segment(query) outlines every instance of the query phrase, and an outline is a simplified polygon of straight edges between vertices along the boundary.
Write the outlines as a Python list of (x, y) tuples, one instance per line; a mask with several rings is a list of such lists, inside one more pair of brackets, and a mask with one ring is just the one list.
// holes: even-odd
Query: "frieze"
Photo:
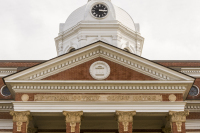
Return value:
[(66, 95), (68, 94), (54, 95), (51, 94), (49, 95), (38, 94), (34, 96), (34, 101), (162, 101), (162, 95), (75, 95)]

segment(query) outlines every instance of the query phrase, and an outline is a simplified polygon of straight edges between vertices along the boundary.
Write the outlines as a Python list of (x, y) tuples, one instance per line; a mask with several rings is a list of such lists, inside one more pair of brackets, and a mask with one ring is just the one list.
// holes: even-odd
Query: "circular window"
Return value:
[(197, 96), (199, 93), (199, 88), (196, 86), (192, 86), (189, 92), (189, 95), (193, 96)]
[(1, 90), (1, 94), (4, 96), (10, 96), (11, 94), (7, 86), (3, 86)]

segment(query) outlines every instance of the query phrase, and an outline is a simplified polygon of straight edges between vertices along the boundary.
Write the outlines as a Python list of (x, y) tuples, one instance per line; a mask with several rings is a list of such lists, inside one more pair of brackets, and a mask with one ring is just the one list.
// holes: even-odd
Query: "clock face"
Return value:
[(105, 5), (101, 4), (97, 4), (94, 6), (93, 7), (91, 11), (91, 13), (92, 13), (94, 17), (99, 18), (105, 18), (103, 17), (107, 16), (108, 12), (108, 9)]
[(189, 92), (189, 95), (194, 96), (198, 95), (198, 88), (194, 86), (193, 85)]

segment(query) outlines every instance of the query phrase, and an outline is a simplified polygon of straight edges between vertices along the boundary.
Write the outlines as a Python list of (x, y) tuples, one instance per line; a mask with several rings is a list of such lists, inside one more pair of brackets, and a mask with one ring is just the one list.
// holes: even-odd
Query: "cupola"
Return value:
[(55, 38), (57, 51), (58, 56), (71, 51), (71, 49), (77, 49), (83, 47), (99, 40), (132, 53), (139, 55), (141, 56), (144, 39), (140, 34), (139, 28), (139, 24), (136, 24), (128, 13), (119, 7), (115, 5), (109, 0), (88, 0), (87, 4), (86, 4), (72, 12), (65, 22), (60, 24), (59, 33), (58, 37)]

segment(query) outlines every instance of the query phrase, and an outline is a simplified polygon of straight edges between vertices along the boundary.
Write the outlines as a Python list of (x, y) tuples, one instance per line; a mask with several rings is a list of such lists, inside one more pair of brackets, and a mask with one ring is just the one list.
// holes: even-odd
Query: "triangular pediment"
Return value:
[[(65, 54), (25, 70), (6, 77), (4, 79), (5, 83), (11, 88), (13, 87), (16, 88), (16, 85), (20, 83), (27, 83), (33, 84), (47, 82), (44, 84), (57, 83), (59, 79), (59, 83), (72, 83), (73, 80), (78, 80), (80, 81), (84, 79), (78, 78), (69, 78), (70, 75), (74, 74), (72, 77), (78, 73), (85, 71), (87, 71), (85, 76), (89, 76), (84, 80), (87, 80), (87, 83), (91, 83), (95, 80), (95, 84), (99, 83), (103, 84), (106, 83), (110, 83), (111, 80), (117, 83), (124, 83), (122, 84), (128, 83), (138, 85), (138, 88), (143, 88), (144, 90), (149, 87), (144, 86), (144, 84), (153, 85), (151, 88), (155, 88), (158, 90), (163, 88), (157, 85), (168, 83), (172, 84), (172, 86), (167, 87), (169, 91), (175, 88), (182, 88), (182, 91), (188, 93), (189, 89), (193, 83), (194, 78), (179, 72), (173, 70), (146, 59), (113, 46), (100, 41), (99, 41), (70, 53)], [(89, 67), (95, 60), (99, 60), (104, 61), (111, 65), (111, 76), (105, 79), (107, 82), (102, 81), (98, 81), (92, 78), (89, 74)], [(115, 74), (115, 78), (113, 78), (112, 74)], [(176, 85), (180, 85), (180, 84), (184, 86), (173, 86)], [(138, 81), (136, 82), (128, 82), (130, 81)], [(24, 86), (17, 86), (19, 88)], [(79, 68), (79, 71), (75, 70)], [(64, 76), (66, 78), (60, 78)], [(80, 68), (80, 66), (85, 68)], [(68, 73), (68, 78), (66, 77)]]
[(110, 68), (110, 72), (108, 77), (105, 78), (105, 80), (123, 80), (132, 81), (137, 80), (135, 81), (141, 80), (139, 81), (154, 80), (154, 81), (158, 79), (156, 79), (146, 75), (138, 72), (127, 67), (121, 65), (114, 62), (101, 57), (98, 57), (96, 58), (81, 64), (74, 67), (61, 72), (50, 76), (43, 79), (41, 80), (92, 80), (97, 80), (93, 78), (90, 73), (90, 66), (94, 63), (100, 61), (104, 62), (108, 64)]
[(194, 80), (193, 78), (181, 73), (168, 68), (143, 58), (131, 53), (125, 51), (110, 45), (103, 42), (97, 42), (95, 43), (90, 45), (86, 47), (82, 48), (70, 53), (65, 54), (45, 62), (38, 65), (32, 67), (28, 69), (14, 74), (6, 77), (3, 79), (8, 80), (40, 80), (50, 76), (61, 72), (74, 67), (81, 64), (89, 61), (98, 57), (100, 57), (116, 63), (133, 70), (156, 79), (164, 81), (185, 80)]

